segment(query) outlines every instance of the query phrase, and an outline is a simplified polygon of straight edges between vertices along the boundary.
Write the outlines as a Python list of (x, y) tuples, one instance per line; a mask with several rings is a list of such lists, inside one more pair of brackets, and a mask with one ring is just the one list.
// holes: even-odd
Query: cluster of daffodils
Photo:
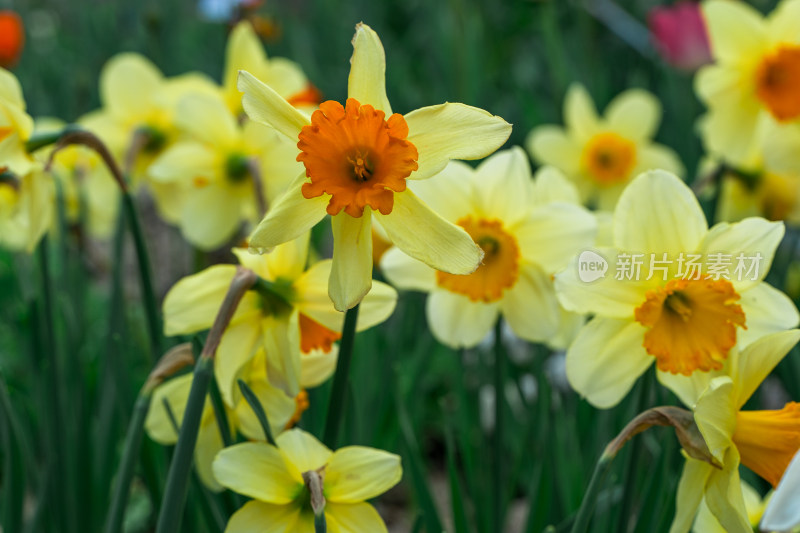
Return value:
[[(239, 265), (217, 264), (178, 281), (162, 301), (165, 335), (201, 337), (213, 324), (239, 269), (249, 269), (258, 279), (238, 304), (218, 343), (213, 371), (219, 402), (205, 399), (194, 456), (198, 477), (212, 490), (230, 489), (252, 498), (230, 520), (227, 531), (312, 531), (321, 515), (332, 531), (379, 532), (387, 529), (369, 500), (392, 488), (403, 476), (397, 455), (355, 445), (332, 451), (297, 425), (309, 403), (308, 391), (334, 374), (346, 313), (357, 313), (356, 332), (379, 325), (392, 315), (399, 295), (393, 287), (372, 278), (375, 266), (396, 289), (427, 292), (426, 315), (433, 337), (451, 348), (474, 348), (502, 319), (519, 338), (565, 352), (567, 378), (575, 391), (598, 409), (617, 406), (653, 363), (658, 378), (690, 411), (710, 455), (705, 462), (688, 456), (678, 488), (673, 533), (694, 529), (750, 532), (762, 513), (760, 496), (738, 477), (741, 464), (773, 485), (797, 486), (797, 476), (781, 482), (800, 446), (800, 406), (792, 401), (775, 411), (742, 410), (745, 403), (800, 338), (800, 314), (787, 296), (764, 281), (789, 222), (800, 208), (800, 0), (785, 0), (766, 20), (740, 1), (708, 0), (702, 5), (714, 62), (697, 72), (697, 92), (709, 110), (699, 123), (724, 220), (710, 227), (694, 192), (680, 179), (686, 172), (674, 151), (653, 141), (663, 113), (656, 97), (641, 89), (626, 90), (611, 101), (601, 118), (585, 87), (571, 85), (564, 99), (564, 126), (544, 125), (530, 131), (526, 148), (541, 167), (532, 172), (527, 152), (518, 146), (499, 151), (511, 134), (511, 124), (484, 110), (453, 102), (402, 113), (393, 113), (385, 85), (385, 53), (377, 34), (365, 24), (356, 25), (346, 101), (325, 101), (293, 61), (267, 57), (247, 22), (231, 30), (221, 84), (199, 73), (166, 78), (145, 57), (125, 53), (110, 60), (99, 77), (102, 108), (79, 119), (73, 127), (93, 131), (121, 166), (127, 183), (119, 183), (99, 153), (84, 146), (35, 153), (37, 136), (61, 131), (65, 125), (43, 118), (34, 126), (15, 76), (0, 69), (0, 246), (31, 251), (50, 227), (56, 198), (69, 222), (86, 223), (93, 237), (108, 238), (117, 218), (120, 187), (151, 195), (162, 219), (179, 227), (189, 245), (204, 251), (239, 243), (232, 251)], [(150, 438), (167, 445), (177, 442), (194, 378), (187, 373), (157, 387), (145, 425)], [(311, 245), (311, 230), (330, 215), (332, 258), (322, 260)], [(461, 161), (483, 159), (476, 167)]]

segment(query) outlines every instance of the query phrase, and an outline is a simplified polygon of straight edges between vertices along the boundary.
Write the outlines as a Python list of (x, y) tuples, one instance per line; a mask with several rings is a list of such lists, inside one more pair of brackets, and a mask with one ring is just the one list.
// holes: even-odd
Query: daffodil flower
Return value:
[(33, 132), (34, 124), (33, 120), (26, 112), (26, 106), (21, 87), (16, 77), (10, 72), (0, 67), (0, 172), (9, 171), (19, 176), (24, 176), (33, 170), (35, 163), (32, 157), (26, 151), (25, 144)]
[[(741, 481), (741, 486), (742, 494), (748, 521), (754, 531), (758, 526), (767, 505), (768, 498), (762, 498), (758, 492), (750, 485), (744, 481)], [(700, 506), (692, 528), (693, 533), (727, 533), (727, 531), (714, 516), (704, 499)]]
[(296, 142), (305, 172), (298, 176), (266, 215), (250, 238), (250, 247), (258, 251), (266, 251), (307, 231), (328, 214), (332, 215), (334, 247), (329, 292), (336, 309), (343, 311), (356, 305), (370, 291), (372, 266), (371, 220), (374, 215), (397, 248), (438, 270), (455, 274), (469, 274), (478, 267), (483, 253), (462, 228), (446, 221), (432, 210), (407, 187), (407, 181), (429, 178), (443, 169), (450, 159), (472, 159), (486, 156), (503, 144), (510, 134), (511, 126), (503, 120), (477, 108), (450, 103), (418, 109), (405, 115), (392, 114), (385, 87), (385, 54), (379, 38), (369, 26), (360, 23), (356, 28), (346, 104), (327, 100), (310, 118), (248, 72), (240, 72), (239, 89), (244, 92), (243, 107), (250, 118), (269, 125)]
[[(176, 428), (181, 427), (193, 379), (192, 373), (169, 380), (155, 389), (145, 423), (145, 429), (150, 437), (161, 444), (174, 445), (178, 439)], [(272, 434), (278, 435), (291, 420), (296, 410), (296, 401), (268, 382), (265, 357), (262, 350), (240, 373), (240, 377), (247, 383), (266, 412)], [(210, 398), (206, 397), (194, 453), (196, 466), (199, 477), (206, 486), (216, 491), (222, 490), (213, 475), (211, 466), (214, 458), (224, 446), (218, 422)], [(252, 408), (239, 392), (238, 388), (233, 404), (223, 403), (230, 431), (233, 436), (239, 430), (247, 439), (266, 440), (263, 430)]]
[(695, 91), (708, 108), (708, 112), (700, 121), (700, 128), (707, 150), (721, 157), (730, 164), (742, 165), (767, 148), (763, 140), (775, 129), (789, 132), (792, 128), (782, 127), (797, 122), (800, 117), (800, 33), (796, 24), (800, 17), (800, 0), (785, 0), (766, 18), (745, 2), (730, 2), (726, 0), (709, 0), (702, 4), (715, 63), (701, 69), (695, 79)]
[(475, 170), (463, 163), (451, 162), (435, 179), (409, 184), (410, 189), (447, 220), (463, 228), (484, 251), (483, 262), (473, 274), (455, 275), (435, 270), (394, 247), (385, 253), (380, 266), (384, 274), (398, 288), (419, 290), (430, 293), (427, 303), (428, 322), (435, 337), (451, 347), (472, 347), (485, 337), (501, 313), (517, 336), (535, 342), (546, 342), (558, 332), (561, 315), (551, 276), (566, 266), (579, 251), (593, 244), (596, 228), (595, 216), (579, 205), (575, 188), (555, 168), (545, 169), (533, 182), (527, 157), (520, 147), (493, 154)]
[(24, 251), (30, 254), (50, 227), (53, 216), (53, 188), (49, 177), (41, 169), (35, 169), (22, 177), (6, 172), (0, 172), (0, 246), (14, 251)]
[(709, 384), (698, 397), (685, 390), (680, 398), (693, 407), (695, 421), (717, 465), (687, 457), (677, 490), (676, 513), (670, 532), (681, 533), (689, 531), (703, 497), (712, 514), (729, 533), (749, 533), (753, 530), (743, 498), (738, 470), (741, 463), (772, 484), (775, 487), (800, 447), (800, 404), (789, 402), (782, 410), (746, 411), (740, 410), (762, 382), (800, 338), (799, 329), (767, 335), (740, 351), (736, 348), (731, 352), (726, 375), (714, 377), (708, 375), (698, 377), (703, 381)]
[[(659, 381), (674, 390), (690, 376), (720, 369), (736, 343), (742, 348), (767, 333), (795, 327), (800, 319), (797, 309), (787, 296), (763, 282), (777, 247), (784, 234), (783, 224), (753, 217), (734, 224), (720, 223), (710, 228), (693, 192), (676, 176), (661, 170), (648, 172), (634, 179), (620, 198), (613, 216), (613, 246), (599, 249), (595, 261), (575, 260), (567, 269), (556, 275), (556, 290), (563, 307), (574, 312), (594, 314), (567, 351), (567, 375), (572, 386), (592, 404), (603, 409), (616, 405), (651, 364), (656, 363)], [(586, 270), (602, 261), (608, 266), (602, 278), (587, 281)]]
[(776, 531), (783, 532), (796, 531), (800, 526), (800, 450), (795, 455), (772, 496), (766, 506), (760, 525), (760, 530), (772, 532)]
[[(309, 235), (305, 235), (277, 247), (272, 253), (261, 256), (249, 254), (245, 249), (234, 249), (235, 254), (243, 266), (252, 270), (271, 287), (269, 294), (250, 291), (242, 299), (230, 324), (222, 336), (215, 363), (215, 374), (224, 400), (232, 406), (237, 388), (236, 380), (241, 370), (259, 349), (266, 349), (268, 376), (271, 382), (294, 397), (299, 393), (303, 364), (333, 366), (336, 360), (331, 346), (340, 336), (344, 315), (334, 309), (327, 295), (327, 279), (332, 267), (330, 260), (320, 261), (306, 270)], [(236, 270), (235, 265), (217, 265), (181, 280), (169, 291), (164, 302), (165, 335), (192, 333), (210, 328)], [(366, 329), (384, 321), (394, 310), (397, 294), (388, 284), (376, 283), (375, 289), (364, 302), (359, 315), (358, 330)]]
[(253, 499), (237, 511), (228, 522), (225, 533), (243, 533), (266, 528), (271, 531), (290, 531), (296, 533), (314, 533), (314, 514), (310, 505), (311, 493), (304, 480), (303, 474), (314, 473), (322, 477), (322, 490), (325, 500), (324, 513), (328, 529), (331, 533), (357, 532), (384, 533), (388, 530), (374, 507), (365, 501), (377, 497), (398, 483), (402, 476), (400, 457), (380, 450), (359, 446), (348, 446), (332, 452), (310, 434), (298, 429), (292, 429), (275, 438), (278, 448), (265, 443), (243, 443), (221, 450), (213, 464), (214, 475), (220, 484)]
[(675, 153), (665, 146), (651, 142), (661, 120), (661, 105), (651, 93), (641, 89), (631, 89), (618, 95), (606, 108), (604, 117), (599, 117), (590, 96), (583, 86), (574, 83), (568, 90), (564, 102), (564, 121), (567, 129), (552, 125), (539, 126), (530, 132), (526, 146), (536, 161), (554, 166), (564, 172), (578, 187), (584, 202), (595, 203), (602, 210), (611, 210), (625, 187), (633, 178), (646, 170), (659, 168), (681, 175), (684, 167)]

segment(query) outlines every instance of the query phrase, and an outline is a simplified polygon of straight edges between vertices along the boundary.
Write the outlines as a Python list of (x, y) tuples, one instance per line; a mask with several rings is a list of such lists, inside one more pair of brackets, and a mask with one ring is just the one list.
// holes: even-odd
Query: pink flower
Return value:
[(672, 66), (688, 71), (692, 71), (706, 64), (711, 63), (712, 59), (706, 26), (698, 3), (685, 0), (681, 0), (673, 5), (653, 8), (648, 15), (648, 22), (655, 45), (663, 59)]

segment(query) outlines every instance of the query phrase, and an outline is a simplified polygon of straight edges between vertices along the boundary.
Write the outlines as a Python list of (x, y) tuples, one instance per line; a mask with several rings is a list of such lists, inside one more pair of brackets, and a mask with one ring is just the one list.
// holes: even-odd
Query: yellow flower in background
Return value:
[(677, 489), (676, 513), (670, 532), (679, 533), (689, 531), (703, 497), (711, 513), (728, 532), (749, 533), (753, 530), (741, 490), (738, 468), (740, 463), (776, 486), (800, 446), (800, 404), (789, 402), (782, 410), (754, 411), (742, 411), (742, 407), (779, 362), (800, 338), (800, 331), (793, 330), (768, 335), (751, 344), (741, 352), (737, 349), (732, 350), (724, 376), (702, 375), (694, 384), (701, 394), (685, 389), (679, 397), (694, 410), (694, 419), (708, 447), (718, 466), (688, 457)]
[[(165, 445), (176, 444), (178, 437), (175, 427), (181, 426), (193, 379), (193, 374), (187, 374), (168, 381), (155, 389), (145, 423), (146, 432), (155, 441)], [(296, 407), (295, 401), (281, 390), (269, 384), (266, 378), (266, 362), (262, 351), (247, 366), (241, 377), (253, 391), (267, 414), (272, 434), (277, 436), (292, 418)], [(216, 492), (222, 490), (213, 475), (211, 467), (213, 459), (224, 446), (219, 426), (210, 398), (206, 396), (194, 453), (197, 472), (204, 484)], [(237, 394), (232, 404), (223, 402), (231, 434), (235, 436), (238, 429), (247, 439), (266, 440), (263, 430), (253, 410), (239, 392), (237, 387)], [(170, 406), (168, 412), (165, 402)], [(170, 411), (175, 420), (170, 417)]]
[(285, 175), (299, 173), (303, 167), (295, 160), (296, 150), (293, 144), (270, 128), (251, 121), (239, 122), (220, 97), (200, 93), (185, 95), (177, 105), (174, 123), (186, 135), (165, 150), (150, 166), (149, 173), (154, 183), (179, 190), (180, 215), (177, 221), (185, 238), (195, 247), (205, 250), (217, 249), (232, 239), (244, 221), (253, 225), (263, 214), (257, 199), (260, 195), (267, 204), (285, 185), (281, 181)]
[[(321, 261), (306, 269), (309, 237), (308, 233), (278, 247), (272, 253), (260, 256), (250, 254), (244, 249), (233, 249), (242, 266), (252, 270), (270, 285), (270, 294), (249, 291), (241, 301), (234, 316), (222, 337), (215, 362), (215, 372), (223, 399), (232, 406), (237, 391), (236, 380), (244, 367), (261, 348), (266, 350), (269, 380), (292, 396), (299, 394), (304, 365), (321, 365), (333, 369), (336, 354), (331, 345), (339, 338), (345, 315), (334, 309), (327, 295), (327, 280), (332, 267), (330, 260)], [(181, 280), (170, 290), (164, 301), (165, 334), (169, 336), (196, 332), (210, 328), (236, 271), (235, 265), (217, 265)], [(385, 321), (394, 310), (397, 294), (390, 286), (376, 282), (374, 289), (362, 306), (357, 327), (360, 331)]]
[(511, 126), (503, 120), (477, 108), (451, 103), (423, 108), (404, 115), (392, 114), (385, 90), (385, 54), (377, 33), (361, 23), (356, 28), (346, 104), (328, 100), (309, 118), (247, 71), (240, 72), (239, 89), (244, 92), (243, 105), (250, 119), (269, 125), (299, 144), (299, 159), (306, 167), (273, 206), (250, 237), (251, 249), (266, 251), (307, 231), (328, 214), (332, 215), (334, 247), (329, 292), (336, 309), (343, 311), (356, 305), (370, 291), (372, 275), (372, 216), (376, 218), (390, 239), (398, 248), (438, 270), (458, 274), (471, 274), (479, 265), (482, 253), (463, 229), (443, 219), (406, 187), (406, 181), (429, 178), (443, 169), (450, 159), (472, 159), (486, 156), (503, 144), (510, 134)]
[(227, 533), (243, 533), (268, 526), (274, 531), (290, 531), (296, 533), (314, 533), (314, 516), (310, 502), (310, 494), (303, 477), (304, 473), (316, 472), (321, 476), (325, 501), (324, 512), (328, 530), (332, 532), (354, 532), (385, 533), (387, 528), (375, 508), (365, 501), (381, 495), (398, 483), (402, 476), (400, 456), (379, 450), (360, 446), (348, 446), (332, 452), (310, 434), (298, 429), (285, 432), (276, 438), (277, 448), (266, 443), (243, 443), (225, 449), (219, 453), (213, 464), (214, 474), (220, 484), (253, 499), (237, 511), (231, 518), (226, 528)]
[(0, 172), (0, 247), (16, 251), (32, 252), (50, 227), (53, 216), (53, 188), (49, 177), (41, 170), (35, 169), (20, 178), (9, 172)]
[(578, 204), (577, 191), (559, 172), (552, 168), (540, 172), (533, 182), (527, 157), (521, 148), (516, 147), (493, 155), (474, 169), (463, 163), (451, 162), (435, 179), (410, 183), (409, 188), (444, 218), (463, 228), (484, 251), (484, 260), (476, 271), (468, 275), (455, 275), (435, 270), (393, 247), (383, 255), (381, 271), (398, 288), (429, 292), (426, 313), (431, 331), (438, 340), (454, 348), (474, 346), (484, 338), (502, 314), (516, 335), (532, 342), (546, 342), (559, 331), (561, 315), (551, 276), (563, 268), (583, 249), (594, 244), (596, 222), (593, 215)]
[(757, 175), (744, 175), (739, 173), (729, 172), (722, 176), (716, 213), (717, 220), (731, 222), (739, 221), (751, 216), (760, 216), (770, 220), (782, 220), (791, 225), (800, 224), (800, 176), (783, 175), (767, 172)]
[(749, 160), (762, 149), (764, 140), (771, 130), (795, 123), (800, 117), (800, 0), (785, 0), (766, 18), (745, 2), (724, 0), (709, 0), (702, 4), (715, 64), (700, 69), (695, 79), (695, 91), (708, 108), (708, 112), (700, 121), (700, 130), (707, 150), (734, 165), (740, 165)]
[[(746, 482), (741, 481), (741, 486), (742, 494), (748, 521), (754, 531), (756, 530), (766, 507), (768, 498), (762, 498), (756, 490)], [(700, 506), (692, 528), (693, 533), (727, 533), (726, 530), (713, 515), (704, 499)]]
[(268, 58), (257, 34), (249, 20), (243, 20), (236, 25), (230, 33), (226, 49), (226, 57), (223, 75), (223, 92), (225, 103), (235, 116), (243, 115), (242, 95), (237, 86), (237, 81), (239, 70), (247, 71), (269, 86), (282, 97), (296, 107), (313, 109), (319, 102), (319, 93), (310, 83), (299, 65), (291, 60), (279, 57)]
[(25, 144), (33, 132), (34, 123), (32, 119), (26, 112), (26, 106), (21, 87), (16, 77), (10, 72), (0, 67), (0, 172), (9, 171), (19, 176), (25, 176), (34, 169), (34, 161), (25, 148)]
[(721, 368), (735, 344), (744, 347), (765, 334), (795, 327), (800, 319), (797, 309), (787, 296), (762, 281), (769, 270), (774, 253), (784, 234), (783, 224), (753, 217), (734, 224), (720, 223), (710, 228), (694, 194), (678, 177), (663, 171), (650, 171), (635, 178), (621, 196), (613, 216), (613, 246), (582, 254), (570, 267), (556, 275), (556, 292), (565, 309), (594, 316), (582, 329), (567, 352), (566, 367), (569, 383), (593, 405), (603, 408), (613, 407), (625, 396), (637, 378), (655, 361), (659, 380), (673, 390), (684, 385), (687, 377)]
[(661, 121), (661, 105), (653, 95), (643, 89), (630, 89), (618, 95), (606, 108), (604, 117), (598, 117), (596, 109), (586, 89), (582, 85), (574, 84), (569, 88), (564, 101), (564, 121), (566, 128), (552, 125), (539, 126), (530, 132), (526, 146), (536, 161), (557, 167), (578, 185), (584, 203), (595, 204), (602, 210), (612, 210), (620, 195), (632, 178), (647, 170), (662, 169), (680, 175), (685, 171), (678, 157), (671, 149), (651, 141)]

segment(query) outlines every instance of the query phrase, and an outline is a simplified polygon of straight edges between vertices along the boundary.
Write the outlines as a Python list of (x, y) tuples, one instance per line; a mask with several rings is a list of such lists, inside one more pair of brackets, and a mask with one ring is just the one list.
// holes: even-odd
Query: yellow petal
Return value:
[(620, 198), (614, 214), (614, 238), (616, 246), (628, 251), (676, 254), (696, 250), (708, 229), (706, 219), (695, 195), (678, 177), (665, 171), (655, 170), (639, 175), (629, 184)]
[(738, 411), (777, 365), (796, 344), (800, 338), (800, 330), (795, 329), (767, 335), (756, 341), (740, 352), (733, 352), (730, 357), (730, 376), (733, 381), (735, 406)]
[(22, 88), (18, 80), (14, 74), (4, 68), (0, 68), (0, 100), (4, 100), (9, 104), (14, 106), (24, 111), (26, 108), (26, 104), (23, 95)]
[(679, 176), (685, 175), (685, 169), (677, 153), (665, 146), (658, 144), (642, 144), (638, 146), (637, 160), (637, 166), (634, 175), (653, 169), (657, 169), (664, 170)]
[(462, 228), (446, 220), (434, 212), (409, 190), (399, 193), (395, 193), (392, 213), (388, 215), (375, 214), (392, 242), (407, 254), (438, 270), (454, 274), (468, 274), (473, 272), (479, 265), (483, 255), (482, 251)]
[(212, 463), (218, 452), (222, 450), (224, 446), (219, 427), (216, 418), (212, 415), (205, 423), (201, 423), (199, 430), (194, 452), (195, 468), (200, 479), (204, 485), (214, 492), (219, 492), (224, 489), (217, 481), (212, 472)]
[(599, 131), (600, 127), (596, 109), (594, 104), (587, 90), (581, 84), (572, 84), (568, 89), (564, 102), (564, 122), (569, 132), (580, 142), (584, 142), (594, 135)]
[(733, 398), (734, 384), (726, 375), (712, 379), (707, 390), (701, 395), (695, 407), (695, 421), (713, 457), (722, 464), (728, 448), (732, 447), (732, 438), (736, 424), (736, 415), (737, 407), (734, 403), (735, 399)]
[(448, 221), (455, 222), (473, 213), (474, 207), (474, 196), (472, 192), (472, 185), (475, 179), (475, 170), (467, 164), (460, 161), (450, 161), (442, 171), (437, 174), (434, 179), (408, 181), (409, 189), (434, 211), (439, 214)]
[(291, 397), (295, 397), (300, 391), (299, 383), (300, 375), (300, 335), (297, 310), (295, 308), (289, 317), (271, 317), (263, 321), (263, 344), (267, 354), (268, 377), (271, 383), (285, 392)]
[(545, 125), (533, 129), (526, 140), (526, 147), (536, 161), (545, 164), (554, 166), (570, 176), (574, 176), (580, 171), (581, 147), (575, 140), (568, 136), (561, 126)]
[(326, 518), (329, 522), (333, 522), (338, 529), (339, 533), (386, 533), (387, 529), (385, 524), (382, 519), (373, 506), (367, 503), (344, 504), (330, 501), (326, 503), (325, 512)]
[(332, 502), (345, 503), (356, 503), (373, 498), (387, 491), (399, 482), (403, 476), (400, 456), (380, 450), (359, 446), (349, 446), (340, 449), (333, 453), (327, 464), (324, 481), (326, 498)]
[(385, 70), (386, 66), (384, 49), (378, 36), (369, 26), (359, 22), (352, 42), (354, 50), (351, 60), (351, 67), (348, 82), (348, 98), (354, 98), (362, 104), (371, 104), (374, 108), (384, 111), (387, 117), (391, 115), (391, 108), (386, 94), (385, 81)]
[(478, 159), (489, 155), (505, 143), (511, 132), (511, 125), (501, 118), (481, 109), (457, 103), (447, 103), (418, 109), (404, 116), (409, 128), (408, 140), (417, 148), (419, 155), (417, 171), (411, 174), (410, 179), (424, 179), (432, 176), (442, 170), (450, 159)]
[(283, 450), (288, 459), (297, 469), (301, 473), (321, 468), (329, 462), (333, 454), (328, 448), (312, 435), (298, 428), (294, 428), (282, 433), (276, 438), (276, 442), (279, 448)]
[[(364, 214), (358, 218), (353, 217), (343, 212), (331, 218), (334, 244), (333, 258), (328, 291), (335, 308), (339, 311), (345, 311), (357, 305), (369, 291), (372, 285), (372, 255), (371, 216), (369, 210), (365, 210)], [(397, 209), (397, 199), (400, 194), (395, 194), (395, 212)]]
[[(166, 399), (175, 418), (175, 422), (180, 426), (183, 416), (192, 382), (192, 373), (171, 379), (154, 390), (145, 422), (145, 429), (150, 437), (161, 444), (175, 444), (178, 436), (164, 404)], [(207, 399), (205, 404), (210, 407)]]
[(326, 208), (329, 200), (325, 194), (311, 199), (306, 199), (302, 194), (301, 189), (306, 180), (305, 174), (300, 174), (285, 192), (270, 208), (265, 217), (254, 230), (249, 239), (250, 248), (261, 252), (268, 251), (278, 245), (295, 239), (307, 232), (315, 225), (326, 216)]
[(642, 347), (645, 328), (635, 321), (623, 320), (595, 317), (585, 325), (567, 351), (566, 358), (566, 369), (567, 377), (572, 387), (591, 404), (598, 408), (609, 408), (617, 405), (630, 390), (638, 377), (642, 375), (655, 360)]
[(569, 265), (576, 255), (593, 245), (597, 232), (597, 221), (592, 213), (580, 206), (561, 203), (540, 206), (529, 211), (529, 216), (512, 230), (517, 238), (522, 257), (526, 260), (538, 264), (548, 275), (557, 272)]
[(333, 345), (330, 352), (325, 352), (318, 349), (312, 350), (310, 353), (301, 355), (301, 365), (300, 386), (305, 389), (317, 387), (329, 379), (333, 374), (335, 370), (338, 357), (338, 345)]
[(306, 232), (295, 239), (278, 246), (270, 253), (265, 256), (267, 269), (268, 279), (273, 280), (281, 279), (287, 281), (297, 279), (305, 270), (308, 259), (308, 255), (310, 236), (310, 232)]
[[(288, 396), (281, 390), (262, 379), (245, 379), (251, 389), (263, 407), (268, 419), (272, 434), (277, 435), (282, 431), (294, 413), (296, 405), (294, 399)], [(247, 438), (264, 441), (266, 437), (263, 432), (263, 428), (249, 403), (241, 396), (235, 410), (235, 416), (240, 430)]]
[(267, 59), (264, 49), (249, 20), (243, 20), (236, 25), (230, 33), (227, 41), (226, 50), (225, 66), (223, 76), (223, 89), (226, 101), (229, 105), (236, 104), (235, 108), (231, 107), (231, 111), (235, 111), (241, 106), (241, 95), (237, 87), (237, 81), (239, 70), (243, 70), (251, 72), (258, 76), (262, 75)]
[(578, 191), (574, 184), (569, 181), (559, 169), (553, 166), (543, 166), (535, 172), (534, 181), (533, 202), (537, 205), (543, 205), (555, 202), (562, 202), (576, 205), (580, 203), (580, 196)]
[(605, 117), (610, 128), (624, 137), (635, 140), (643, 140), (652, 138), (655, 134), (661, 119), (661, 105), (657, 98), (648, 91), (640, 89), (630, 89), (620, 94), (614, 98), (605, 110)]
[(761, 15), (752, 7), (743, 2), (730, 2), (726, 0), (711, 0), (703, 3), (701, 7), (707, 27), (712, 54), (717, 61), (734, 63), (748, 56), (758, 55), (766, 43), (766, 25)]
[[(701, 395), (705, 392), (708, 387), (711, 380), (725, 374), (724, 370), (706, 372), (702, 371), (695, 371), (689, 376), (656, 370), (657, 376), (660, 383), (673, 392), (686, 407), (693, 409)], [(737, 349), (735, 346), (729, 355), (731, 359)]]
[(271, 88), (243, 69), (239, 74), (238, 83), (238, 90), (244, 93), (242, 101), (244, 110), (251, 119), (271, 126), (290, 139), (297, 140), (300, 130), (305, 126), (310, 124), (310, 119), (300, 111), (295, 108)]
[(116, 117), (123, 120), (127, 119), (144, 120), (153, 103), (153, 99), (163, 82), (163, 77), (159, 70), (147, 59), (139, 54), (131, 53), (121, 53), (111, 58), (105, 65), (100, 75), (100, 98), (106, 108)]
[(794, 304), (786, 294), (770, 286), (767, 282), (763, 282), (742, 293), (739, 303), (745, 314), (747, 330), (738, 330), (737, 336), (738, 344), (743, 348), (767, 334), (785, 330), (796, 327), (800, 322), (800, 316)]
[(236, 405), (235, 398), (237, 398), (239, 388), (237, 382), (245, 366), (251, 359), (259, 347), (260, 331), (258, 317), (229, 325), (223, 334), (218, 349), (214, 364), (214, 371), (222, 398), (230, 406)]
[(284, 459), (284, 455), (275, 447), (265, 443), (253, 443), (239, 444), (223, 449), (216, 457), (213, 463), (213, 473), (220, 484), (234, 491), (261, 501), (276, 504), (287, 504), (293, 501), (302, 489), (302, 485), (292, 474)]
[(215, 176), (215, 169), (217, 165), (217, 157), (213, 149), (201, 143), (193, 141), (179, 141), (172, 145), (159, 155), (148, 168), (148, 174), (155, 181), (162, 183), (174, 182), (191, 183), (197, 177), (207, 178), (210, 182)]
[(242, 202), (241, 195), (226, 183), (209, 185), (198, 189), (187, 190), (185, 201), (182, 207), (180, 223), (182, 233), (186, 240), (200, 250), (210, 251), (218, 249), (230, 241), (235, 235), (242, 221)]
[(519, 277), (513, 287), (505, 292), (500, 303), (501, 312), (515, 334), (519, 337), (532, 342), (546, 342), (558, 332), (560, 311), (553, 284), (548, 274), (535, 265), (531, 264), (522, 264), (519, 273)]
[(225, 532), (230, 533), (284, 533), (288, 532), (303, 533), (313, 533), (313, 527), (309, 530), (300, 529), (301, 523), (301, 507), (297, 505), (278, 505), (253, 500), (248, 502), (233, 514), (229, 520)]
[(236, 118), (226, 106), (220, 96), (197, 93), (192, 93), (182, 97), (177, 106), (175, 121), (177, 126), (198, 140), (213, 146), (218, 150), (229, 150), (235, 147), (240, 137), (238, 124)]
[(508, 150), (499, 151), (486, 159), (479, 165), (474, 174), (473, 189), (476, 202), (481, 208), (479, 215), (503, 220), (505, 224), (513, 224), (523, 218), (529, 213), (532, 200), (533, 185), (530, 167), (527, 156), (521, 148), (514, 147)]
[(713, 469), (706, 484), (706, 502), (710, 510), (727, 532), (750, 533), (752, 526), (749, 521), (742, 494), (741, 483), (738, 471), (739, 465), (739, 456), (735, 446), (731, 446), (726, 454), (723, 470)]
[(441, 289), (432, 291), (428, 298), (426, 306), (426, 313), (430, 329), (436, 339), (444, 344), (453, 348), (468, 348), (477, 345), (491, 330), (498, 318), (499, 306), (497, 302), (489, 303), (473, 302), (466, 296)]
[(697, 510), (703, 498), (706, 483), (714, 467), (705, 462), (687, 457), (678, 485), (676, 499), (676, 512), (669, 533), (688, 533), (696, 515)]
[(395, 286), (402, 290), (415, 290), (423, 292), (429, 292), (437, 286), (435, 270), (421, 262), (409, 256), (396, 247), (392, 247), (384, 253), (381, 259), (380, 269), (384, 276)]

